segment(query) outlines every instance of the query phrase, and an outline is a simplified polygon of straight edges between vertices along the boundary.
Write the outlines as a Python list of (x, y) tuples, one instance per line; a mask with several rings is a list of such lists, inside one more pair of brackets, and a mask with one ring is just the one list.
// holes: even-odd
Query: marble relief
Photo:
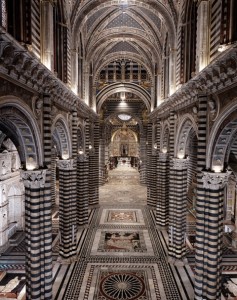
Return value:
[(129, 211), (113, 210), (109, 210), (108, 215), (107, 221), (110, 222), (114, 222), (119, 223), (126, 222), (126, 223), (133, 222), (131, 223), (137, 222), (136, 212), (134, 211)]
[(144, 239), (141, 232), (133, 232), (120, 231), (116, 232), (102, 232), (101, 237), (101, 242), (98, 251), (109, 252), (131, 252), (129, 251), (136, 252), (141, 252), (146, 251), (146, 249), (144, 243)]

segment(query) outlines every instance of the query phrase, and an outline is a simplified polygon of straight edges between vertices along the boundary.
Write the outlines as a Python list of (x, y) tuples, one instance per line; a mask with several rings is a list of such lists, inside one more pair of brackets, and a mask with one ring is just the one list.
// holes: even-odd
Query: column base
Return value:
[(89, 209), (95, 209), (100, 207), (100, 204), (92, 204), (94, 205), (89, 205)]
[(168, 263), (178, 267), (181, 267), (188, 264), (188, 262), (187, 258), (177, 259), (173, 257), (169, 256), (168, 259)]
[(168, 231), (168, 225), (160, 226), (162, 225), (156, 225), (156, 229), (160, 230), (158, 231), (162, 231), (165, 230), (163, 231)]
[(79, 225), (81, 224), (78, 224), (77, 232), (82, 229), (88, 229), (89, 227), (88, 221), (87, 223), (83, 224)]
[(77, 257), (75, 254), (75, 256), (68, 258), (64, 258), (60, 256), (58, 257), (57, 262), (58, 262), (63, 265), (67, 265), (75, 262), (76, 260), (77, 262)]

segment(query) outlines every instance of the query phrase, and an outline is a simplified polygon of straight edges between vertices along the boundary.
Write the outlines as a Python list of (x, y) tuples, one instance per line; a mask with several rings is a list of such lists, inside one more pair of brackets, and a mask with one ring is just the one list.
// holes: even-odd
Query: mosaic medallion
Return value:
[(102, 231), (101, 233), (101, 237), (98, 249), (98, 251), (103, 252), (146, 252), (147, 250), (145, 244), (144, 237), (142, 232), (120, 231), (112, 231), (106, 232), (108, 231)]
[(137, 220), (136, 211), (132, 211), (118, 210), (110, 210), (109, 209), (108, 214), (107, 222), (123, 223), (132, 223), (137, 222)]
[(119, 272), (101, 272), (100, 277), (99, 293), (98, 298), (100, 300), (139, 300), (143, 300), (148, 299), (145, 284), (144, 272), (140, 271), (136, 272), (121, 271)]

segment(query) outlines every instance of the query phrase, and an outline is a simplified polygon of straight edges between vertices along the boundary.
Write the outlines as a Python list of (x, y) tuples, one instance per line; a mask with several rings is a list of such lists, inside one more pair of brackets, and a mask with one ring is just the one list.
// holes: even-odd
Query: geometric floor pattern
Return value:
[[(90, 223), (88, 228), (83, 228), (78, 234), (78, 257), (76, 262), (69, 266), (54, 264), (54, 300), (61, 300), (142, 300), (184, 300), (193, 299), (193, 273), (189, 266), (180, 267), (171, 265), (167, 262), (167, 232), (158, 230), (155, 224), (155, 212), (145, 205), (146, 195), (146, 188), (139, 185), (137, 173), (134, 169), (130, 168), (124, 170), (120, 168), (111, 172), (109, 183), (102, 187), (100, 191), (100, 207), (92, 210), (90, 214)], [(117, 195), (122, 196), (115, 191), (115, 186), (118, 191), (123, 191), (123, 201), (117, 201)], [(136, 192), (140, 193), (138, 200), (135, 203)], [(129, 178), (129, 185), (126, 185), (126, 177)]]
[[(81, 235), (81, 248), (78, 256), (78, 260), (65, 273), (61, 283), (64, 287), (63, 292), (55, 294), (55, 299), (106, 300), (117, 299), (126, 300), (124, 299), (154, 300), (158, 299), (177, 300), (193, 299), (193, 295), (192, 278), (193, 274), (189, 266), (179, 267), (174, 267), (167, 262), (167, 237), (166, 232), (158, 231), (154, 225), (154, 213), (145, 207), (138, 208), (143, 214), (145, 220), (145, 224), (131, 225), (124, 225), (120, 223), (114, 223), (112, 227), (109, 223), (106, 230), (101, 218), (107, 208), (104, 207), (93, 211), (90, 226)], [(119, 206), (114, 207), (119, 212)]]
[[(57, 210), (53, 216), (53, 299), (58, 300), (157, 300), (193, 300), (193, 281), (194, 259), (193, 253), (189, 253), (189, 265), (181, 267), (169, 264), (167, 260), (167, 250), (168, 238), (166, 230), (159, 230), (155, 223), (155, 211), (146, 206), (146, 187), (139, 185), (139, 173), (131, 167), (121, 167), (109, 172), (109, 182), (100, 188), (100, 207), (90, 210), (88, 226), (81, 228), (77, 234), (77, 245), (78, 253), (77, 260), (70, 265), (60, 264), (57, 260), (59, 239), (58, 232), (58, 221)], [(237, 299), (237, 254), (226, 250), (223, 260), (223, 294), (221, 300), (232, 299)], [(18, 246), (9, 248), (0, 258), (0, 276), (4, 272), (18, 276), (23, 275), (25, 270), (25, 243), (21, 242)], [(187, 234), (194, 234), (192, 225)]]

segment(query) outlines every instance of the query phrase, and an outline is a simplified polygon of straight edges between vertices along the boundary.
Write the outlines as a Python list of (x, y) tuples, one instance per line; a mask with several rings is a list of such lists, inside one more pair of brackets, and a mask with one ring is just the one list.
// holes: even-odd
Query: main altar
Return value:
[(118, 164), (124, 166), (131, 166), (131, 157), (126, 157), (128, 156), (124, 157), (122, 157), (122, 156), (118, 158)]

